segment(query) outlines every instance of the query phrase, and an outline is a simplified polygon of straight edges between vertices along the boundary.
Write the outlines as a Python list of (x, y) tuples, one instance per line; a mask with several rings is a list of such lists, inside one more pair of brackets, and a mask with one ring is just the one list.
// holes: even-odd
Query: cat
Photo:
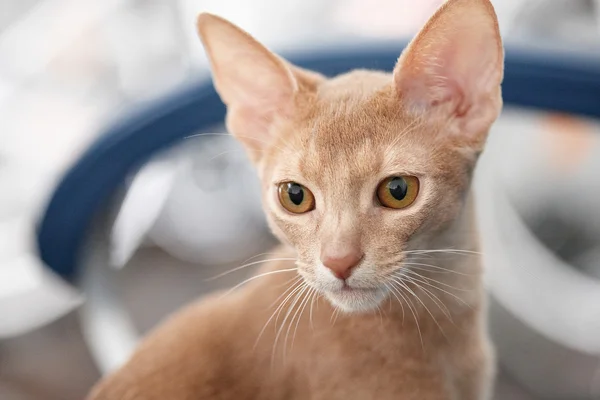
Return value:
[(233, 24), (210, 14), (199, 15), (198, 31), (211, 62), (214, 84), (228, 110), (226, 121), (229, 131), (244, 144), (260, 178), (265, 212), (272, 231), (283, 243), (278, 256), (245, 284), (226, 294), (213, 294), (172, 316), (147, 337), (124, 367), (102, 380), (89, 395), (88, 400), (315, 399), (489, 400), (495, 374), (494, 351), (486, 330), (486, 307), (471, 185), (472, 174), (490, 128), (502, 107), (503, 50), (496, 15), (489, 0), (448, 0), (436, 12), (400, 56), (392, 73), (358, 70), (331, 78), (295, 66), (275, 55)]

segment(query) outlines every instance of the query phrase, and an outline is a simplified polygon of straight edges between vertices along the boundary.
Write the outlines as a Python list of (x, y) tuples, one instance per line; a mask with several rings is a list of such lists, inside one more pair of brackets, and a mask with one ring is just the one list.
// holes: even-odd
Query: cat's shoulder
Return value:
[(143, 399), (147, 400), (171, 398), (184, 399), (214, 398), (214, 393), (223, 390), (223, 380), (228, 380), (231, 350), (228, 344), (232, 342), (232, 330), (230, 326), (233, 322), (228, 321), (229, 306), (235, 299), (225, 297), (219, 298), (223, 293), (217, 293), (194, 303), (177, 312), (146, 337), (127, 363), (122, 367), (102, 380), (92, 392), (88, 400), (132, 400)]

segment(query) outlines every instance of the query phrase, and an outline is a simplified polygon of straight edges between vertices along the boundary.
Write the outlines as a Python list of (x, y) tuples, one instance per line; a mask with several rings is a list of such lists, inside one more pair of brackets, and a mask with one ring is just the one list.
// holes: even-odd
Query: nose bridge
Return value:
[(342, 258), (349, 254), (354, 253), (361, 252), (361, 235), (359, 219), (356, 210), (352, 210), (350, 206), (343, 210), (339, 210), (336, 212), (329, 212), (322, 222), (321, 243), (321, 257), (338, 258)]
[(361, 244), (361, 231), (359, 201), (361, 188), (354, 184), (349, 175), (350, 171), (346, 168), (346, 171), (337, 169), (336, 174), (325, 174), (330, 178), (328, 182), (328, 195), (325, 199), (325, 209), (320, 228), (320, 240), (321, 244), (320, 255), (322, 265), (331, 271), (334, 276), (344, 281), (349, 278), (355, 268), (363, 258), (363, 252)]
[(323, 222), (325, 227), (325, 231), (321, 240), (321, 252), (320, 256), (322, 264), (332, 272), (334, 276), (340, 279), (345, 280), (349, 278), (355, 266), (359, 263), (363, 256), (359, 226), (356, 214), (347, 211), (345, 212), (331, 213)]
[(342, 246), (357, 245), (360, 241), (360, 226), (356, 210), (352, 210), (351, 207), (345, 207), (345, 209), (334, 211), (328, 211), (322, 222), (322, 230), (321, 234), (322, 246), (327, 245), (337, 247)]

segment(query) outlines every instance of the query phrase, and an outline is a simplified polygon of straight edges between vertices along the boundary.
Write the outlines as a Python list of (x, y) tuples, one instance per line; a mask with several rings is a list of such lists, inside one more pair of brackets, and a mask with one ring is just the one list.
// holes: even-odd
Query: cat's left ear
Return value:
[(489, 0), (448, 0), (436, 12), (400, 56), (393, 74), (395, 88), (403, 104), (418, 113), (426, 113), (449, 121), (444, 133), (453, 135), (464, 145), (480, 150), (483, 146), (490, 126), (499, 114), (502, 104), (500, 85), (503, 77), (503, 51), (496, 14)]
[(272, 128), (277, 119), (290, 117), (295, 111), (296, 100), (303, 94), (314, 90), (316, 86), (323, 78), (315, 73), (303, 70), (290, 64), (270, 51), (247, 33), (230, 22), (214, 15), (204, 13), (198, 17), (198, 31), (207, 53), (210, 63), (215, 87), (221, 98), (227, 107), (227, 127), (232, 134), (245, 145), (253, 161), (258, 161), (272, 142), (276, 133)]

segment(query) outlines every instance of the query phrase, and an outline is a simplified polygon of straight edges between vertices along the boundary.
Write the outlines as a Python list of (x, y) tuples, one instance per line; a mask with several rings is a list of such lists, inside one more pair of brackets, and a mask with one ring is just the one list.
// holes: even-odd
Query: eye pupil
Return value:
[(396, 200), (402, 200), (406, 197), (408, 190), (408, 185), (406, 180), (401, 177), (397, 177), (390, 180), (387, 186), (390, 193)]
[(290, 199), (292, 203), (298, 206), (301, 205), (304, 199), (304, 192), (303, 187), (299, 185), (294, 183), (290, 183), (287, 191)]

